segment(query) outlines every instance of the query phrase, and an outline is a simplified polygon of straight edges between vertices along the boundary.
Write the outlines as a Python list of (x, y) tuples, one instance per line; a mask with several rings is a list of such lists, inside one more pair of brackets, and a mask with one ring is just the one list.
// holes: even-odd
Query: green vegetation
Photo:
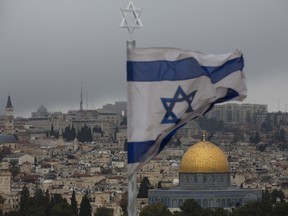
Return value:
[[(76, 138), (81, 142), (89, 142), (93, 141), (92, 132), (91, 128), (89, 127), (85, 124), (84, 126), (80, 128), (80, 129), (76, 134), (76, 131), (73, 125), (70, 127), (71, 126), (67, 126), (64, 130), (63, 134), (62, 135), (63, 139), (67, 141), (72, 141)], [(93, 130), (93, 132), (97, 132), (102, 133), (102, 131), (100, 127), (94, 127)]]
[(3, 146), (0, 150), (0, 160), (1, 162), (3, 158), (11, 154), (12, 154), (12, 152), (10, 148), (5, 146)]
[(140, 198), (148, 198), (148, 189), (152, 188), (152, 187), (148, 178), (149, 177), (144, 177), (141, 182), (140, 185), (137, 197)]
[(127, 209), (128, 205), (128, 192), (126, 191), (123, 195), (121, 200), (120, 202), (120, 206), (124, 214), (124, 215), (128, 215)]
[(97, 209), (95, 215), (96, 216), (113, 216), (114, 214), (114, 210), (110, 208), (102, 207), (98, 208)]
[(162, 204), (158, 203), (156, 204), (148, 205), (144, 207), (140, 213), (140, 216), (170, 216), (174, 215)]
[[(28, 188), (24, 186), (21, 193), (19, 211), (13, 211), (4, 215), (7, 216), (92, 216), (92, 211), (90, 203), (87, 194), (84, 195), (81, 202), (79, 214), (78, 215), (78, 210), (77, 203), (75, 195), (75, 191), (74, 190), (70, 199), (71, 201), (71, 205), (59, 194), (50, 195), (48, 189), (44, 194), (41, 189), (37, 189), (33, 197), (30, 194)], [(2, 205), (2, 201), (5, 201), (1, 195), (0, 197), (0, 206)], [(1, 209), (0, 211), (0, 216), (1, 216)], [(109, 216), (109, 214), (106, 215)]]
[(77, 139), (81, 142), (89, 142), (93, 141), (92, 132), (91, 133), (91, 128), (89, 127), (85, 124), (84, 127), (81, 128), (79, 132), (78, 130), (77, 137)]
[(257, 130), (255, 133), (250, 136), (249, 141), (254, 144), (259, 144), (257, 143), (261, 142), (261, 139), (259, 134)]
[(64, 131), (62, 135), (63, 139), (69, 142), (69, 141), (73, 141), (76, 137), (76, 132), (74, 127), (72, 124), (72, 127), (68, 126), (64, 129)]
[(9, 171), (11, 172), (13, 180), (20, 172), (20, 167), (18, 165), (18, 160), (13, 159), (13, 160), (10, 161), (10, 166)]
[(80, 205), (79, 216), (91, 216), (91, 213), (92, 209), (87, 195), (86, 193), (83, 197)]
[(72, 216), (78, 216), (78, 204), (76, 199), (75, 190), (73, 190), (72, 197), (70, 198), (71, 202), (72, 214)]

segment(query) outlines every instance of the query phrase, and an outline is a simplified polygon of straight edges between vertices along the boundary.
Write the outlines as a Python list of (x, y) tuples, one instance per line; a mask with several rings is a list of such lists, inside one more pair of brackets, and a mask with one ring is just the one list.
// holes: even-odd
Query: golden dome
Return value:
[(180, 168), (180, 172), (206, 173), (210, 172), (213, 173), (218, 173), (229, 172), (229, 167), (227, 159), (225, 155), (221, 149), (212, 143), (207, 141), (202, 141), (195, 144), (188, 149), (183, 156), (181, 161)]

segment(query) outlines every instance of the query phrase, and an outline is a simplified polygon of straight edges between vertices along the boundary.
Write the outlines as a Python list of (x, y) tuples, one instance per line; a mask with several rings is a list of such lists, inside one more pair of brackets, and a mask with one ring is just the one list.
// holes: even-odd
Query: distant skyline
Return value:
[[(15, 111), (15, 116), (23, 116), (27, 117), (42, 104), (50, 111), (59, 111), (66, 112), (73, 109), (79, 109), (81, 82), (83, 82), (83, 106), (86, 110), (86, 99), (89, 109), (101, 108), (104, 104), (126, 100), (126, 42), (129, 38), (127, 31), (119, 28), (122, 19), (119, 8), (127, 8), (128, 0), (115, 1), (109, 0), (101, 1), (87, 0), (83, 1), (75, 0), (51, 0), (47, 1), (31, 0), (18, 0), (10, 1), (0, 0), (0, 113), (4, 113), (8, 95), (10, 94)], [(138, 47), (174, 47), (216, 54), (231, 52), (238, 48), (244, 52), (245, 66), (244, 70), (248, 90), (247, 97), (243, 103), (267, 104), (269, 111), (285, 111), (285, 104), (288, 104), (287, 88), (288, 72), (287, 68), (288, 54), (288, 31), (286, 27), (288, 19), (288, 1), (284, 0), (244, 0), (240, 1), (220, 0), (216, 1), (190, 0), (177, 1), (173, 0), (144, 1), (134, 0), (135, 8), (143, 8), (141, 17), (143, 28), (134, 32), (134, 38)]]

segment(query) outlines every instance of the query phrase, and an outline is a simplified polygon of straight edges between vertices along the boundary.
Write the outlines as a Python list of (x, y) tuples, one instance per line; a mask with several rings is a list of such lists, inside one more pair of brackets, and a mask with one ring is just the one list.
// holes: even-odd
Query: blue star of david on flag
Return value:
[(189, 113), (193, 111), (192, 104), (192, 102), (197, 91), (194, 91), (189, 94), (186, 94), (182, 88), (180, 87), (182, 86), (178, 86), (178, 87), (173, 97), (174, 98), (161, 98), (162, 103), (166, 111), (166, 112), (162, 121), (161, 120), (161, 124), (169, 124), (174, 123), (174, 124), (180, 121), (180, 120), (173, 111), (173, 109), (176, 104), (176, 103), (185, 102), (186, 100), (188, 107), (185, 112), (185, 113)]

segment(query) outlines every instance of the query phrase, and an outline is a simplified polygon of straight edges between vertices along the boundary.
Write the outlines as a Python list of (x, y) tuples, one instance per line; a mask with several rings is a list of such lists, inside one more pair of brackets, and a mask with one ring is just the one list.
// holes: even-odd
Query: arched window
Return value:
[(222, 199), (222, 208), (225, 208), (226, 206), (226, 200), (224, 199)]
[(179, 201), (179, 207), (183, 205), (183, 200), (181, 198)]
[(175, 208), (178, 207), (177, 204), (177, 200), (175, 199), (173, 199), (172, 206), (173, 207)]

